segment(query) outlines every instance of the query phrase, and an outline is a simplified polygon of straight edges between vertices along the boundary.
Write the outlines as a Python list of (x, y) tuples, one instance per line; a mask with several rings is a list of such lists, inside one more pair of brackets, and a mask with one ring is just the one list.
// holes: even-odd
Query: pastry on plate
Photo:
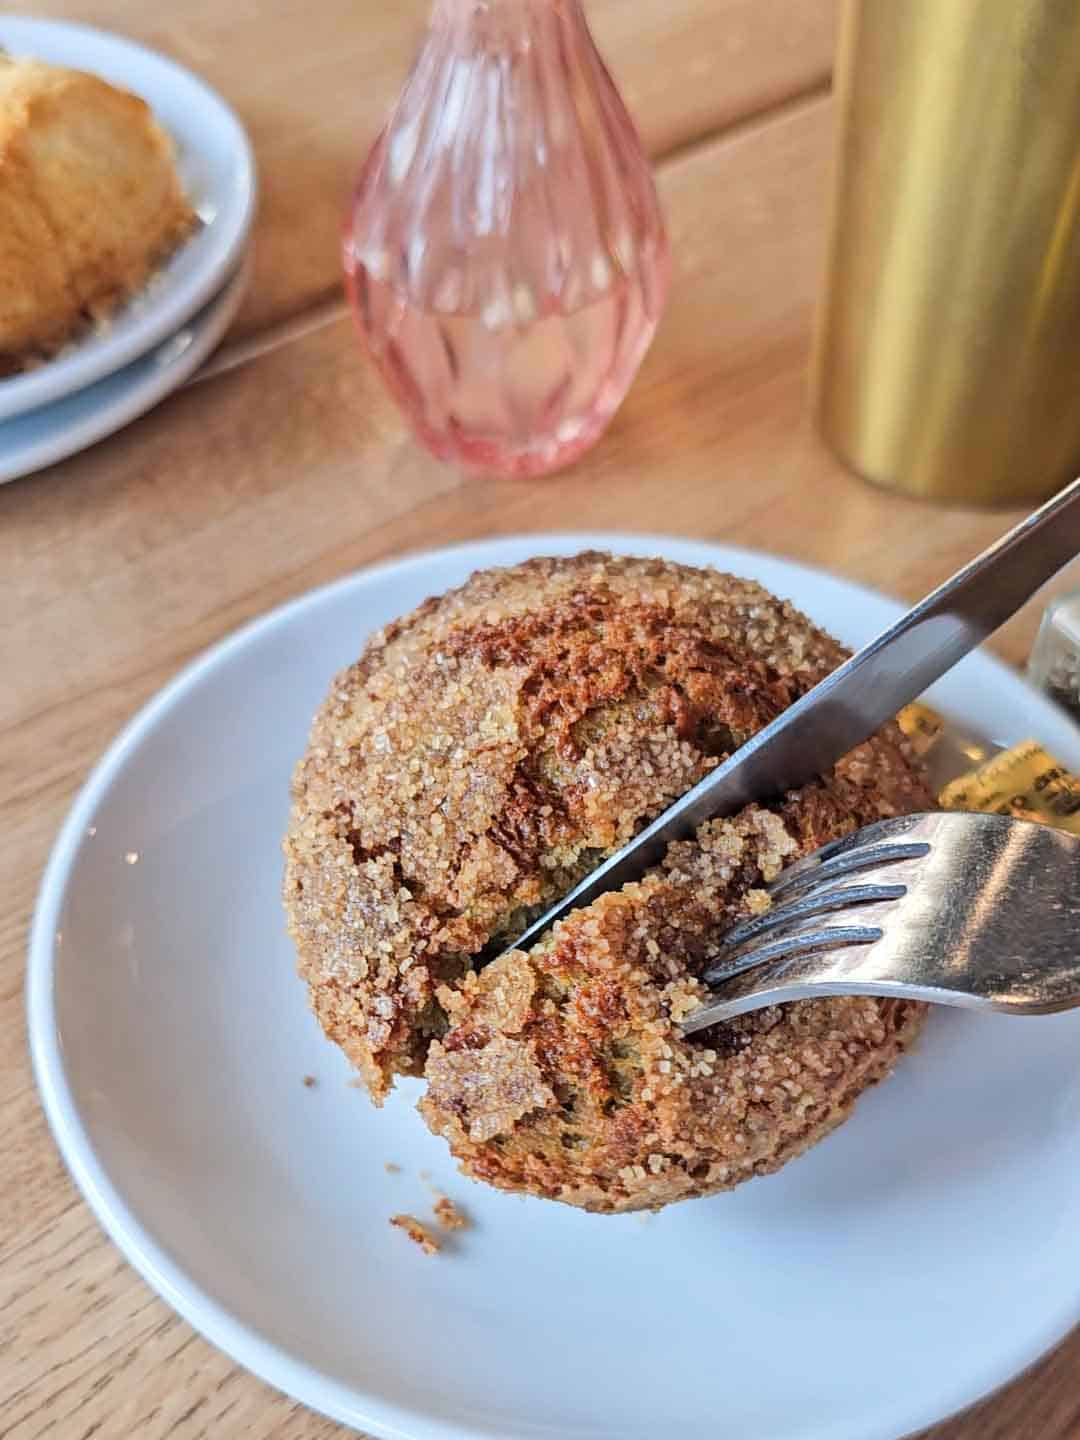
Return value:
[(104, 319), (117, 305), (141, 288), (153, 271), (191, 230), (196, 220), (176, 172), (172, 143), (145, 102), (93, 75), (0, 53), (0, 375), (17, 372), (51, 355), (90, 322)]
[(461, 589), (429, 601), (373, 638), (358, 662), (335, 679), (294, 777), (283, 889), (290, 927), (316, 1015), (381, 1102), (397, 1074), (426, 1077), (421, 1113), (474, 1178), (604, 1212), (648, 1208), (723, 1189), (784, 1164), (845, 1118), (863, 1089), (885, 1076), (922, 1026), (923, 1006), (865, 997), (814, 1000), (758, 1012), (683, 1039), (677, 1023), (705, 994), (697, 977), (725, 927), (768, 904), (763, 886), (798, 855), (874, 819), (934, 805), (918, 762), (894, 724), (851, 753), (818, 783), (704, 826), (643, 880), (573, 913), (529, 953), (500, 954), (532, 918), (842, 660), (846, 652), (791, 606), (748, 580), (664, 562), (588, 553), (475, 574)]

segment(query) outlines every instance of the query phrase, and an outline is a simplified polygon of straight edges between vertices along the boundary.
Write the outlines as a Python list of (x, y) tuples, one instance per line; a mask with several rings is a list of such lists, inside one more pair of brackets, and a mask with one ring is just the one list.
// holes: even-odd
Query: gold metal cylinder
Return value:
[(929, 498), (990, 505), (1039, 499), (1054, 492), (1080, 468), (1080, 0), (846, 0), (837, 61), (838, 147), (826, 287), (815, 348), (813, 405), (823, 438), (861, 475), (880, 484)]

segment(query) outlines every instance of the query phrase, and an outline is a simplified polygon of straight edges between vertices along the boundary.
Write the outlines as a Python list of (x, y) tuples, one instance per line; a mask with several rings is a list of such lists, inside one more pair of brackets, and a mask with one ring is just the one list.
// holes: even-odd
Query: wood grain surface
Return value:
[[(530, 484), (466, 481), (415, 446), (362, 356), (336, 299), (339, 195), (406, 62), (419, 21), (419, 5), (337, 0), (307, 6), (202, 0), (166, 7), (44, 0), (36, 11), (109, 25), (147, 39), (203, 70), (237, 105), (255, 135), (264, 184), (258, 287), (244, 315), (242, 340), (259, 335), (261, 352), (188, 388), (114, 438), (40, 475), (0, 488), (0, 881), (0, 1110), (5, 1162), (0, 1172), (0, 1440), (259, 1436), (311, 1440), (346, 1434), (265, 1387), (208, 1346), (151, 1293), (106, 1240), (67, 1178), (38, 1107), (26, 1051), (22, 988), (26, 929), (41, 869), (60, 820), (93, 761), (130, 714), (192, 655), (269, 606), (381, 556), (509, 531), (596, 527), (686, 534), (772, 549), (914, 599), (1009, 525), (1016, 516), (934, 508), (868, 488), (845, 472), (814, 439), (805, 414), (805, 371), (821, 255), (832, 102), (823, 97), (833, 6), (812, 0), (598, 0), (591, 13), (655, 154), (677, 265), (669, 310), (640, 377), (607, 437), (570, 475)], [(981, 1407), (934, 1430), (936, 1440), (1073, 1440), (1080, 1435), (1080, 1337), (1075, 1337), (1029, 1375)], [(1013, 662), (1025, 657), (1038, 615), (1032, 605), (993, 642)]]

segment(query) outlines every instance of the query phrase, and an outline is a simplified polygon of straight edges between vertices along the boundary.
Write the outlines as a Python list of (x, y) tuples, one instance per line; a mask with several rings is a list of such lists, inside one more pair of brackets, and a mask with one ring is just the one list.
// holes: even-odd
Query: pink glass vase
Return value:
[(668, 248), (651, 172), (632, 121), (593, 43), (579, 0), (436, 0), (428, 35), (398, 101), (361, 172), (343, 246), (348, 291), (371, 354), (419, 437), (435, 455), (475, 471), (518, 476), (538, 475), (566, 465), (596, 441), (624, 397), (655, 331), (669, 282)]

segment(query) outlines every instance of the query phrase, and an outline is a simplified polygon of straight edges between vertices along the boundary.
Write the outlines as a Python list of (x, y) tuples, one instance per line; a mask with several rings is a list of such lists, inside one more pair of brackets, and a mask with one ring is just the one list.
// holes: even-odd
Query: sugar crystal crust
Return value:
[(495, 1185), (608, 1211), (651, 1207), (724, 1188), (783, 1163), (843, 1119), (864, 1087), (883, 1077), (922, 1024), (919, 1005), (853, 997), (803, 1003), (759, 1013), (683, 1041), (676, 1023), (702, 996), (697, 976), (724, 927), (768, 904), (762, 887), (791, 859), (871, 819), (933, 806), (923, 775), (895, 725), (851, 753), (828, 777), (776, 803), (708, 824), (641, 882), (573, 914), (527, 956), (516, 951), (478, 970), (478, 962), (502, 950), (531, 918), (837, 664), (846, 652), (792, 607), (749, 581), (670, 563), (589, 553), (483, 572), (385, 629), (332, 685), (294, 778), (284, 888), (289, 924), (319, 1022), (358, 1068), (377, 1103), (398, 1074), (425, 1074), (424, 1120), (448, 1141), (466, 1172)]

